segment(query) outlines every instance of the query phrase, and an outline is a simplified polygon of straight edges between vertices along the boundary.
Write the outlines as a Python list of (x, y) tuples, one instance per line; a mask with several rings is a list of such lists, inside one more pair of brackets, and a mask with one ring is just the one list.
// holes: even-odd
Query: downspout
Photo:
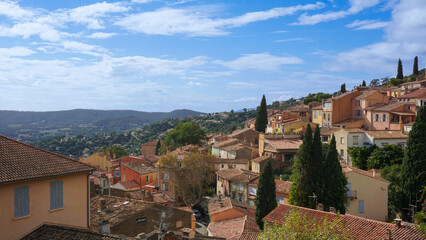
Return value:
[(87, 203), (87, 226), (90, 230), (90, 181), (89, 177), (92, 172), (90, 172), (87, 176), (87, 201), (86, 199)]

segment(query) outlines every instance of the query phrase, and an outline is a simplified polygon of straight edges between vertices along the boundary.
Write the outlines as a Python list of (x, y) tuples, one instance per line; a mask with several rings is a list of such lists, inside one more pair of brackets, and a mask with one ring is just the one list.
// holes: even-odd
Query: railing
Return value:
[(357, 199), (357, 191), (355, 190), (353, 191), (348, 191), (346, 194), (347, 198), (353, 199)]

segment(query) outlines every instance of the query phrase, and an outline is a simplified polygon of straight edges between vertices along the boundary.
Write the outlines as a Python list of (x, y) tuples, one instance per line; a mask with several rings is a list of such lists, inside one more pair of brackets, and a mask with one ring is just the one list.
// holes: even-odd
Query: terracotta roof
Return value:
[[(292, 182), (275, 179), (276, 192), (283, 193), (288, 193), (290, 192), (290, 188), (292, 184)], [(257, 188), (259, 181), (259, 179), (257, 179), (248, 185), (252, 186), (256, 186)]]
[(373, 111), (382, 111), (387, 112), (399, 107), (406, 105), (414, 105), (414, 103), (406, 102), (393, 102), (373, 109)]
[(14, 182), (31, 180), (66, 175), (95, 171), (95, 168), (89, 165), (64, 156), (47, 151), (0, 135), (0, 184), (5, 184)]
[(426, 80), (422, 80), (420, 81), (408, 82), (400, 84), (400, 86), (409, 85), (413, 84), (417, 84), (426, 82)]
[(374, 131), (365, 131), (365, 133), (372, 137), (376, 139), (404, 139), (408, 138), (408, 134), (403, 132), (394, 130), (395, 131), (387, 130), (378, 130)]
[[(350, 92), (346, 92), (337, 96), (332, 97), (330, 100), (336, 100), (337, 100), (352, 94), (355, 93), (354, 95), (358, 95), (362, 94), (358, 91), (352, 91)], [(329, 100), (328, 98), (327, 100), (325, 100), (326, 103), (328, 99)]]
[[(387, 230), (390, 229), (392, 240), (404, 240), (402, 239), (419, 240), (424, 239), (419, 231), (415, 229), (413, 225), (404, 223), (401, 227), (398, 227), (394, 224), (373, 220), (347, 214), (345, 215), (340, 215), (340, 221), (344, 222), (345, 229), (351, 238), (358, 240), (370, 240), (385, 239)], [(263, 220), (272, 223), (282, 224), (285, 222), (286, 216), (291, 208), (304, 214), (310, 219), (314, 218), (321, 221), (326, 218), (330, 220), (334, 219), (337, 215), (334, 213), (328, 212), (284, 204), (278, 204), (278, 207), (268, 214)]]
[(371, 110), (376, 108), (381, 107), (387, 104), (383, 103), (377, 103), (371, 106), (366, 107), (365, 110)]
[(229, 239), (231, 240), (256, 240), (258, 238), (259, 234), (259, 232), (244, 232), (239, 235), (231, 238)]
[(158, 192), (160, 193), (156, 193), (152, 194), (154, 202), (161, 203), (174, 202), (174, 199), (169, 196), (166, 193), (162, 192)]
[(228, 159), (220, 158), (216, 158), (211, 160), (213, 161), (211, 162), (215, 163), (219, 163), (236, 164), (247, 164), (249, 161), (249, 159)]
[(208, 225), (208, 229), (214, 237), (222, 237), (228, 239), (239, 239), (242, 233), (252, 233), (259, 232), (259, 229), (254, 219), (248, 216), (244, 216), (244, 217), (226, 220), (218, 222), (212, 222)]
[(222, 195), (221, 195), (211, 199), (208, 204), (208, 208), (209, 214), (210, 216), (218, 213), (224, 211), (228, 210), (233, 208), (232, 202), (230, 198)]
[(119, 182), (113, 185), (112, 187), (114, 188), (114, 185), (118, 185), (118, 184), (122, 186), (127, 190), (136, 188), (140, 188), (140, 186), (136, 181), (132, 180), (129, 181)]
[(348, 133), (361, 133), (365, 132), (365, 130), (361, 128), (344, 128), (344, 132), (345, 131)]
[(353, 172), (366, 176), (382, 181), (387, 183), (390, 184), (390, 182), (384, 179), (379, 176), (381, 174), (373, 175), (373, 172), (365, 171), (358, 168), (353, 167), (342, 164), (342, 170), (346, 173)]
[(377, 92), (379, 91), (375, 90), (364, 90), (366, 91), (362, 91), (361, 93), (362, 94), (358, 96), (354, 98), (354, 99), (358, 100), (367, 98), (368, 97)]
[(266, 141), (274, 147), (274, 148), (278, 150), (293, 149), (297, 150), (302, 143), (302, 140), (296, 139), (269, 139)]
[(110, 240), (131, 239), (129, 238), (97, 233), (91, 230), (82, 228), (68, 226), (64, 226), (49, 224), (44, 224), (21, 239), (22, 240), (35, 240), (33, 239), (42, 240), (61, 240), (65, 239), (72, 240)]
[(239, 169), (235, 168), (230, 168), (232, 169), (224, 169), (216, 172), (217, 175), (225, 179), (229, 179), (233, 177), (241, 174), (241, 171)]
[(426, 96), (426, 88), (420, 88), (416, 90), (407, 94), (402, 95), (398, 97), (399, 99), (403, 98), (401, 99), (408, 98), (425, 98)]
[(289, 108), (286, 110), (293, 112), (307, 112), (309, 111), (309, 107), (308, 105), (300, 104), (302, 105), (297, 105)]
[(236, 130), (232, 133), (227, 136), (231, 138), (232, 138), (239, 135), (240, 134), (241, 134), (248, 131), (252, 131), (258, 134), (259, 134), (258, 132), (253, 129), (249, 128), (243, 128), (245, 129), (240, 129)]
[(248, 171), (250, 170), (239, 169), (240, 173), (241, 174), (233, 176), (228, 180), (235, 182), (244, 183), (248, 183), (254, 180), (259, 177), (259, 174), (254, 172)]
[(220, 149), (227, 151), (237, 151), (241, 149), (245, 149), (244, 148), (248, 149), (249, 148), (240, 143), (236, 144), (234, 144), (232, 145), (226, 146)]
[(320, 106), (318, 106), (311, 109), (315, 110), (322, 110), (323, 108), (321, 104)]
[(321, 127), (320, 130), (320, 134), (324, 136), (329, 136), (333, 133), (341, 129), (341, 128), (324, 127), (323, 127)]
[(187, 145), (180, 147), (173, 151), (168, 154), (173, 155), (184, 155), (182, 154), (188, 153), (192, 151), (200, 152), (204, 152), (207, 150), (203, 147), (200, 147), (200, 146), (189, 144), (191, 145)]
[(336, 126), (340, 126), (344, 127), (351, 124), (355, 124), (355, 123), (360, 126), (364, 123), (364, 119), (349, 119), (345, 120), (342, 121), (338, 122), (337, 122), (332, 125)]
[(218, 143), (214, 144), (213, 147), (217, 147), (219, 148), (234, 144), (240, 142), (236, 139), (231, 139)]
[(157, 170), (155, 167), (149, 166), (145, 164), (138, 162), (126, 162), (128, 163), (123, 163), (123, 165), (142, 175), (145, 174), (147, 174), (157, 172)]
[(251, 160), (252, 162), (259, 163), (264, 161), (268, 159), (270, 157), (268, 156), (262, 156), (258, 157), (254, 159)]

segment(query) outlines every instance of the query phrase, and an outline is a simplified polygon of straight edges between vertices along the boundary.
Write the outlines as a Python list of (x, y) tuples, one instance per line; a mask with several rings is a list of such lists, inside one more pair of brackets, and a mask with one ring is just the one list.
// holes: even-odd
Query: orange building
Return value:
[(149, 184), (154, 185), (156, 184), (157, 180), (157, 172), (158, 170), (154, 167), (138, 162), (127, 162), (121, 164), (121, 182), (134, 181), (140, 185), (140, 187), (142, 187)]
[(0, 135), (0, 240), (19, 239), (45, 223), (50, 223), (68, 225), (79, 227), (88, 228), (90, 223), (89, 218), (90, 207), (89, 202), (89, 175), (95, 168), (70, 158), (66, 157), (16, 141)]

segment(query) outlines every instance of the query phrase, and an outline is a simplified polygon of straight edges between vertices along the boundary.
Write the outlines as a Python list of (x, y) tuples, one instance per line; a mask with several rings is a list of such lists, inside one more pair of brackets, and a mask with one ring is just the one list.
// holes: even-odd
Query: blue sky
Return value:
[(395, 77), (398, 58), (402, 58), (405, 74), (411, 74), (414, 55), (419, 57), (419, 68), (426, 68), (426, 0), (348, 0), (297, 1), (235, 0), (231, 1), (159, 0), (107, 1), (58, 1), (54, 0), (32, 1), (0, 1), (0, 109), (9, 110), (49, 111), (80, 108), (99, 109), (129, 109), (145, 111), (167, 111), (184, 108), (207, 112), (227, 111), (257, 106), (263, 93), (269, 102), (304, 96), (308, 93), (337, 91), (343, 82), (350, 89), (364, 80), (389, 76)]

